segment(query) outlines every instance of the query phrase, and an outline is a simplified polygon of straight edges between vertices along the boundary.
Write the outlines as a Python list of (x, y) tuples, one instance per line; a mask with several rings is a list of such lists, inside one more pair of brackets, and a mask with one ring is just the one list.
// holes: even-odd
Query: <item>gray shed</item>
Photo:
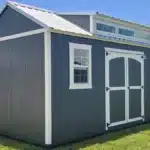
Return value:
[(56, 145), (97, 135), (110, 130), (116, 130), (118, 128), (145, 122), (150, 120), (150, 92), (148, 92), (150, 85), (150, 81), (149, 77), (150, 73), (150, 47), (140, 45), (130, 42), (125, 42), (113, 41), (94, 37), (91, 33), (55, 14), (46, 10), (14, 2), (8, 1), (1, 13), (0, 20), (0, 112), (0, 133), (15, 138), (43, 145)]

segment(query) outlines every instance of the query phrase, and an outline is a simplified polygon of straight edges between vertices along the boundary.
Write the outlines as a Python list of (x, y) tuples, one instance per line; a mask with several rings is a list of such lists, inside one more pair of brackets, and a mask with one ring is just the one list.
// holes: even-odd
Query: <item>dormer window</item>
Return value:
[(96, 29), (102, 31), (106, 32), (115, 33), (115, 29), (116, 31), (115, 27), (108, 25), (100, 23), (97, 23), (96, 25)]
[(102, 35), (111, 37), (122, 38), (124, 39), (129, 37), (130, 39), (134, 37), (135, 35), (135, 31), (127, 27), (123, 26), (119, 24), (112, 23), (108, 22), (110, 23), (104, 21), (100, 21), (96, 20), (95, 23), (95, 28), (96, 32), (98, 35)]
[(134, 37), (134, 31), (127, 29), (120, 28), (119, 27), (118, 32), (120, 35), (130, 36)]

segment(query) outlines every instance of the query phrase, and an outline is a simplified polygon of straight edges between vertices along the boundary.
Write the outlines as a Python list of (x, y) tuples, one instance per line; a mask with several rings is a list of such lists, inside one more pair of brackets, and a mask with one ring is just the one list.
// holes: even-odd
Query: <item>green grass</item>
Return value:
[[(87, 140), (77, 143), (72, 144), (65, 146), (55, 148), (52, 150), (150, 150), (150, 124), (145, 124), (147, 125), (142, 125), (126, 129), (116, 132), (109, 133), (98, 137)], [(3, 137), (0, 137), (0, 150), (44, 150), (44, 148), (38, 147), (13, 140), (8, 139)]]

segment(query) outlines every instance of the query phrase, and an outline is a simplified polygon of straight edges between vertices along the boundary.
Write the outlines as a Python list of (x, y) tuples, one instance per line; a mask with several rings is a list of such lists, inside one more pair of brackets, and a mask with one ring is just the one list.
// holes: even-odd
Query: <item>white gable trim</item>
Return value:
[(4, 10), (6, 6), (8, 6), (20, 13), (29, 19), (38, 24), (42, 27), (47, 28), (48, 28), (48, 26), (42, 22), (30, 15), (26, 13), (20, 9), (16, 7), (12, 4), (10, 4), (12, 3), (8, 1), (2, 11)]
[(14, 39), (18, 38), (32, 35), (37, 34), (44, 33), (45, 29), (43, 28), (41, 29), (39, 29), (25, 32), (20, 33), (7, 36), (1, 37), (0, 38), (0, 42), (3, 41)]

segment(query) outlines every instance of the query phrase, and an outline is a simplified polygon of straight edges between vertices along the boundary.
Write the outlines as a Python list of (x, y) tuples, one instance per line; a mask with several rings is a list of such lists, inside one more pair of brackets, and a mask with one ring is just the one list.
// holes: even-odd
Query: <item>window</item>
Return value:
[(70, 69), (70, 89), (81, 89), (92, 88), (92, 84), (91, 69), (91, 50), (92, 46), (91, 45), (79, 44), (73, 43), (69, 43), (69, 49)]
[(102, 31), (108, 32), (115, 33), (115, 27), (109, 25), (98, 23), (96, 23), (96, 29)]
[(118, 33), (122, 35), (129, 36), (135, 37), (134, 36), (134, 31), (133, 31), (126, 29), (119, 28), (119, 29)]

